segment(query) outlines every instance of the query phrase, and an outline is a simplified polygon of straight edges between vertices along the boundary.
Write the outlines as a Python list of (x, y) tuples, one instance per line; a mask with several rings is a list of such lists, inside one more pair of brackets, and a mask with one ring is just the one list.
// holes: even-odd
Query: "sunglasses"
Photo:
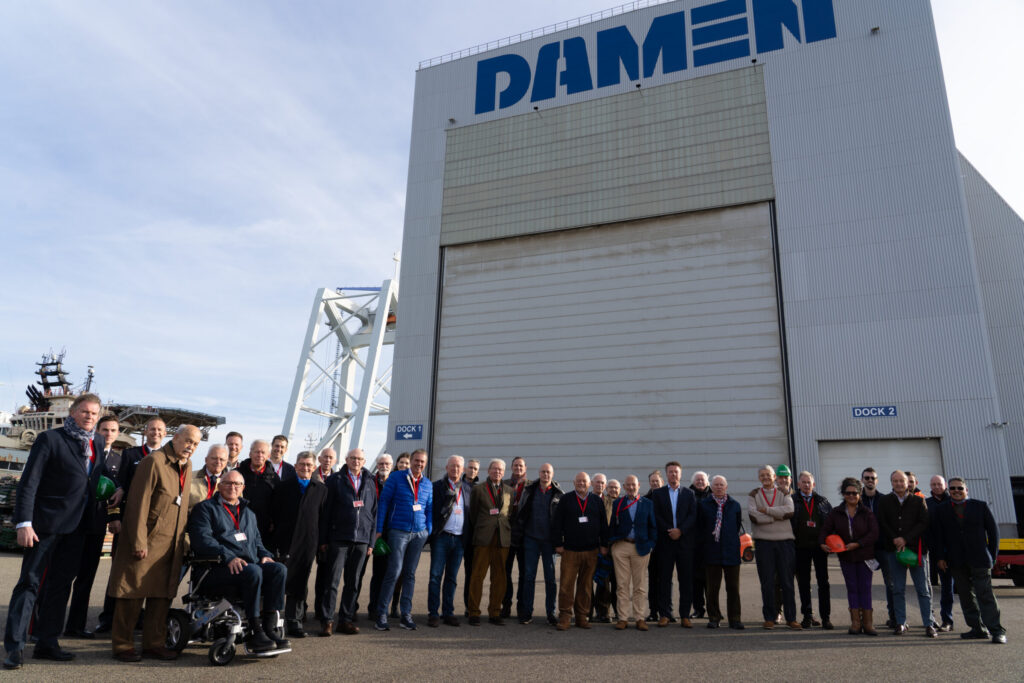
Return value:
[(952, 486), (948, 487), (950, 491), (962, 491), (966, 490), (965, 487), (961, 486)]
[(859, 492), (854, 490), (850, 490), (852, 491), (844, 491), (842, 495), (847, 496), (859, 495)]
[(877, 479), (877, 477), (875, 476), (863, 476), (862, 478), (865, 480), (869, 480), (873, 481)]

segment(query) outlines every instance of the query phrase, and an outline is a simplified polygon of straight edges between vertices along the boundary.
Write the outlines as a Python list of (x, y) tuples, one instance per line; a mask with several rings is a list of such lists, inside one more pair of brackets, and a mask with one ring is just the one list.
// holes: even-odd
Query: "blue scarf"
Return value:
[(83, 455), (87, 458), (91, 456), (90, 443), (95, 437), (95, 430), (87, 431), (77, 425), (73, 417), (69, 415), (64, 421), (63, 426), (64, 431), (77, 440), (82, 444)]
[(310, 479), (306, 479), (296, 478), (299, 484), (302, 492), (304, 494), (311, 480)]

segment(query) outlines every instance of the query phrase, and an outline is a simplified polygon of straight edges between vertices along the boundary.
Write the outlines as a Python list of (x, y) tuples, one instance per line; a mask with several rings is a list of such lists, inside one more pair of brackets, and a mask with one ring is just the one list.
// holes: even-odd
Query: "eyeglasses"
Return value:
[(850, 490), (852, 491), (844, 491), (843, 494), (844, 496), (859, 495), (859, 492), (854, 490)]
[(228, 482), (220, 482), (220, 486), (238, 488), (244, 487), (244, 483)]
[(967, 489), (963, 486), (950, 486), (948, 487), (950, 491), (963, 491)]

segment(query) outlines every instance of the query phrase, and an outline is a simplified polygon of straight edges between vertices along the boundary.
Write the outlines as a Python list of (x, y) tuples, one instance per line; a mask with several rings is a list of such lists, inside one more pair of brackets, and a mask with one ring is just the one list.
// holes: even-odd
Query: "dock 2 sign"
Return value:
[(852, 418), (892, 417), (897, 417), (897, 406), (861, 406), (852, 408)]

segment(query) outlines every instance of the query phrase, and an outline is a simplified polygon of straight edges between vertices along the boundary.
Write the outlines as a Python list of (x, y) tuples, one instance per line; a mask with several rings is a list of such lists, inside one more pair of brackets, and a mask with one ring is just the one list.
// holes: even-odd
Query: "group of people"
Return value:
[[(75, 655), (59, 646), (58, 636), (94, 638), (86, 626), (88, 601), (107, 529), (116, 534), (107, 597), (95, 631), (110, 631), (114, 659), (127, 662), (178, 657), (165, 647), (167, 614), (178, 588), (186, 552), (221, 559), (206, 580), (208, 590), (237, 587), (246, 613), (248, 646), (259, 653), (289, 646), (288, 637), (306, 637), (307, 587), (315, 564), (313, 613), (323, 637), (358, 634), (358, 602), (368, 566), (370, 575), (367, 615), (377, 630), (418, 628), (411, 613), (417, 567), (425, 544), (430, 545), (427, 627), (460, 626), (454, 603), (459, 573), (463, 569), (465, 617), (472, 626), (481, 625), (484, 578), (489, 578), (487, 622), (502, 627), (515, 611), (520, 625), (533, 622), (538, 563), (544, 576), (544, 616), (559, 632), (614, 621), (616, 629), (683, 626), (706, 616), (708, 628), (743, 629), (739, 593), (742, 535), (749, 520), (761, 590), (764, 628), (832, 628), (827, 560), (836, 552), (849, 595), (850, 633), (875, 635), (871, 591), (874, 570), (882, 568), (891, 630), (897, 635), (907, 633), (905, 595), (908, 568), (917, 593), (925, 636), (953, 629), (952, 596), (955, 585), (969, 630), (960, 637), (1007, 642), (990, 581), (999, 535), (987, 504), (968, 498), (964, 479), (931, 477), (932, 497), (924, 499), (911, 472), (892, 472), (892, 494), (879, 494), (873, 468), (842, 482), (842, 504), (834, 507), (816, 489), (812, 473), (800, 472), (795, 490), (788, 465), (761, 467), (758, 486), (741, 502), (729, 494), (727, 478), (695, 472), (688, 487), (682, 484), (682, 466), (673, 460), (647, 477), (651, 488), (641, 496), (639, 477), (629, 474), (621, 483), (602, 474), (576, 473), (571, 492), (558, 486), (551, 463), (543, 463), (530, 481), (525, 458), (514, 457), (507, 479), (505, 460), (492, 459), (482, 474), (480, 462), (449, 455), (442, 478), (426, 481), (427, 451), (380, 456), (369, 468), (362, 449), (351, 449), (338, 469), (334, 450), (304, 451), (287, 463), (288, 437), (253, 441), (243, 461), (243, 436), (234, 431), (208, 450), (203, 467), (193, 471), (190, 460), (202, 438), (198, 428), (182, 425), (165, 444), (166, 426), (158, 417), (146, 424), (144, 445), (118, 453), (109, 447), (120, 433), (117, 418), (102, 413), (99, 397), (85, 393), (75, 401), (62, 427), (42, 433), (34, 444), (19, 484), (15, 514), (19, 545), (25, 548), (21, 574), (12, 594), (5, 635), (5, 668), (20, 668), (31, 622), (35, 658), (68, 661)], [(930, 563), (942, 588), (940, 623), (932, 619)], [(811, 566), (818, 588), (817, 617), (811, 599)], [(135, 650), (134, 631), (141, 620), (143, 650)], [(727, 594), (725, 616), (718, 601), (723, 580)], [(673, 611), (673, 581), (678, 581), (678, 611)], [(799, 590), (802, 620), (797, 620), (795, 594)], [(104, 496), (103, 477), (114, 482)], [(285, 629), (275, 628), (283, 611)]]

